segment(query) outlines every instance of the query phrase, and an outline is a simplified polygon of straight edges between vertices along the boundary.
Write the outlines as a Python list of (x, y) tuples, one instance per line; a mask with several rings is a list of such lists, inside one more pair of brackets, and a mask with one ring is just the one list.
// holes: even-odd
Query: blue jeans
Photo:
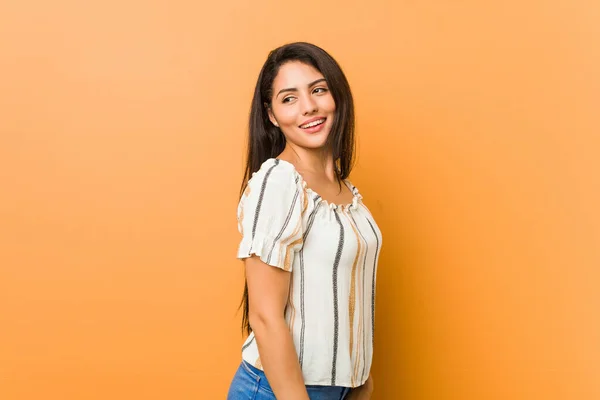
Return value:
[[(262, 371), (243, 360), (234, 377), (229, 389), (227, 400), (277, 400), (271, 388), (263, 371)], [(350, 391), (350, 387), (330, 386), (306, 385), (310, 400), (343, 400)]]

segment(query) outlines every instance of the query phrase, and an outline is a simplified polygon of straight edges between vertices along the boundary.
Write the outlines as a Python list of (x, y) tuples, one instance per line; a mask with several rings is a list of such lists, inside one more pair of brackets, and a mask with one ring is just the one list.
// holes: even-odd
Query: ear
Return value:
[(276, 126), (277, 127), (279, 127), (279, 125), (274, 115), (271, 107), (266, 103), (264, 104), (267, 110), (269, 118), (272, 124)]

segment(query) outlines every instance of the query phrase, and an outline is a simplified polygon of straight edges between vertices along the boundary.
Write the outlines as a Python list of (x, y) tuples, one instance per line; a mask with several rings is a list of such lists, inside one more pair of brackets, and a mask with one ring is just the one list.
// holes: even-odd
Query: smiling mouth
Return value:
[(322, 119), (317, 120), (309, 123), (308, 124), (300, 125), (300, 128), (305, 129), (317, 126), (322, 124), (325, 122), (326, 118), (322, 118)]

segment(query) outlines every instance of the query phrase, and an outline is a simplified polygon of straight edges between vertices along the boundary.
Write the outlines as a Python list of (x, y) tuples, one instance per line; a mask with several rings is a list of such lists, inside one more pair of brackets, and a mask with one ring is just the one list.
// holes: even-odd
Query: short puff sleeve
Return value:
[(267, 264), (291, 272), (293, 265), (294, 253), (300, 250), (303, 244), (303, 213), (306, 207), (306, 195), (303, 190), (300, 178), (291, 165), (281, 163), (276, 159), (272, 159), (262, 164), (260, 170), (253, 174), (239, 202), (237, 210), (238, 229), (242, 237), (237, 254), (237, 258), (241, 259), (256, 255)]

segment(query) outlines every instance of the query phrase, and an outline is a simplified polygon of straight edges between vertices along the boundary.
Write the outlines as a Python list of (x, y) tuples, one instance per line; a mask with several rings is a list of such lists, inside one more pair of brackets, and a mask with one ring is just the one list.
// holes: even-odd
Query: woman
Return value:
[(245, 261), (246, 286), (244, 291), (242, 328), (249, 335), (242, 348), (242, 360), (229, 389), (228, 400), (261, 399), (370, 399), (373, 388), (370, 372), (373, 349), (374, 312), (376, 271), (382, 240), (380, 231), (357, 189), (347, 179), (352, 166), (354, 146), (354, 112), (352, 95), (346, 78), (336, 61), (322, 49), (309, 43), (292, 43), (272, 50), (259, 75), (251, 106), (247, 163), (238, 210), (238, 228), (242, 236), (237, 256)]

